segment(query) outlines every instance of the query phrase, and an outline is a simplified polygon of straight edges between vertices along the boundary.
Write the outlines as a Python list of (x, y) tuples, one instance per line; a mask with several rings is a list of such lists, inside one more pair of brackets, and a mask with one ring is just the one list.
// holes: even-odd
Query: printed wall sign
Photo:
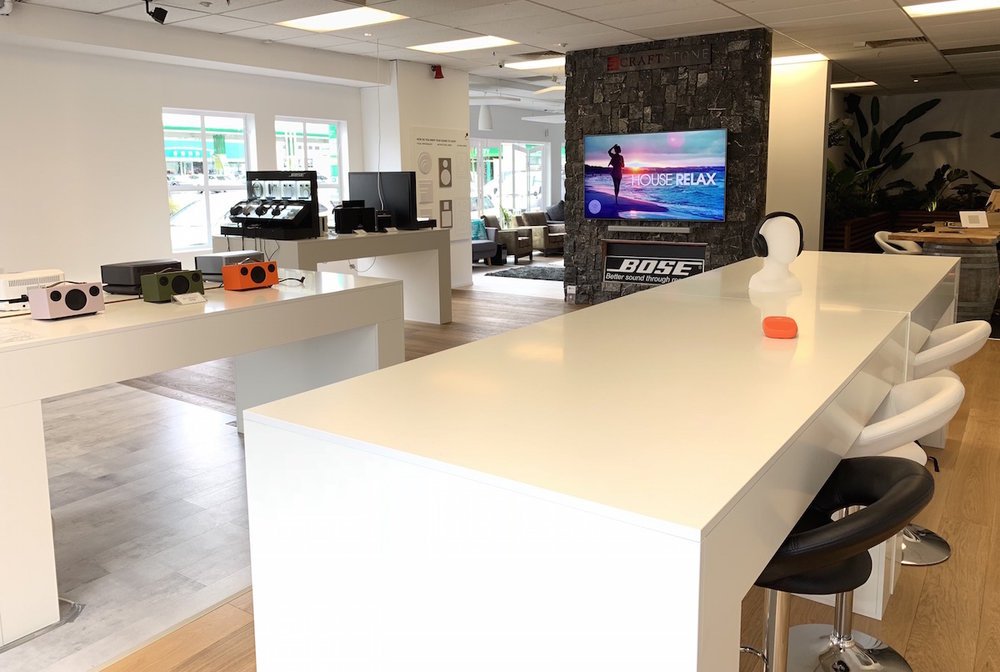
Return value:
[(602, 245), (604, 260), (603, 281), (635, 284), (652, 285), (666, 284), (702, 273), (705, 267), (706, 243), (678, 243), (655, 241), (603, 240)]
[(607, 72), (612, 73), (706, 64), (711, 63), (711, 46), (707, 44), (688, 47), (680, 47), (616, 54), (607, 57)]

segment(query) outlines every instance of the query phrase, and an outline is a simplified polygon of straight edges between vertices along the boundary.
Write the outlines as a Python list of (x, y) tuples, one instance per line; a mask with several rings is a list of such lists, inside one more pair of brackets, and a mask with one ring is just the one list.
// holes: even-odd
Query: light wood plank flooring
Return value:
[[(933, 502), (917, 521), (946, 535), (953, 544), (954, 558), (941, 566), (926, 568), (905, 568), (884, 622), (858, 617), (855, 627), (886, 640), (907, 656), (915, 672), (1000, 672), (1000, 391), (995, 382), (1000, 372), (1000, 342), (991, 341), (978, 356), (956, 368), (967, 387), (966, 401), (950, 428), (947, 449), (932, 451), (941, 461), (942, 473), (935, 475), (937, 489)], [(238, 672), (253, 670), (252, 595), (247, 592), (107, 669), (111, 672)], [(573, 309), (554, 301), (455, 291), (455, 324), (446, 326), (407, 325), (407, 359), (417, 357), (511, 329)], [(761, 591), (753, 589), (744, 601), (744, 642), (758, 645), (762, 610)], [(803, 600), (794, 600), (793, 623), (830, 622), (833, 609)], [(740, 672), (760, 671), (761, 665), (748, 657), (741, 660)]]

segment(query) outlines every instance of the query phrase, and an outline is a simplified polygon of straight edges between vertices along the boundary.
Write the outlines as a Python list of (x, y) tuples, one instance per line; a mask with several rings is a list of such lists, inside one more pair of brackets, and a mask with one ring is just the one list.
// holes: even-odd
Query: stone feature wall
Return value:
[[(752, 256), (750, 240), (765, 208), (771, 45), (771, 32), (765, 28), (573, 52), (566, 54), (566, 214), (567, 236), (565, 244), (566, 286), (576, 286), (576, 303), (597, 303), (649, 287), (603, 281), (601, 239), (654, 240), (708, 243), (706, 270)], [(584, 136), (726, 128), (728, 132), (726, 222), (703, 223), (608, 220), (586, 220), (584, 213)], [(606, 72), (608, 56), (660, 49), (692, 48), (708, 44), (711, 48), (711, 63), (615, 73)], [(690, 226), (690, 234), (609, 232), (609, 224), (650, 226)]]

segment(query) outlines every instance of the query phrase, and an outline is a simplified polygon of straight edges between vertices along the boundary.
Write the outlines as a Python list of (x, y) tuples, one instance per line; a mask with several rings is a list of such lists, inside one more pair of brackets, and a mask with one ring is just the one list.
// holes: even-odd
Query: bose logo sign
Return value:
[(633, 259), (621, 259), (617, 269), (612, 269), (610, 263), (608, 271), (617, 270), (617, 272), (647, 274), (679, 277), (687, 277), (693, 274), (700, 273), (704, 264), (701, 260), (649, 259)]

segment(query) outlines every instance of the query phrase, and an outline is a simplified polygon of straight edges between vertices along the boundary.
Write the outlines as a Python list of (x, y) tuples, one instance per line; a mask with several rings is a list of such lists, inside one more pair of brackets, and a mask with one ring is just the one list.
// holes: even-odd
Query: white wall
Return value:
[[(1000, 139), (990, 138), (991, 134), (1000, 130), (1000, 90), (981, 90), (884, 96), (880, 96), (882, 124), (883, 129), (915, 105), (933, 98), (942, 98), (942, 103), (906, 128), (899, 138), (908, 144), (917, 140), (922, 133), (930, 131), (953, 130), (963, 133), (962, 138), (925, 143), (913, 147), (914, 156), (904, 168), (889, 175), (886, 182), (905, 177), (921, 189), (940, 165), (948, 162), (951, 166), (979, 172), (995, 182), (1000, 182)], [(867, 116), (870, 104), (870, 96), (864, 96), (862, 106)]]
[(6, 204), (0, 220), (0, 266), (9, 271), (42, 267), (59, 267), (73, 280), (99, 279), (101, 263), (171, 256), (167, 199), (161, 118), (162, 107), (248, 113), (256, 116), (258, 169), (275, 169), (274, 116), (299, 116), (346, 121), (348, 134), (359, 140), (349, 144), (349, 164), (363, 166), (361, 97), (359, 89), (333, 85), (19, 46), (0, 44), (0, 91), (4, 92), (0, 115), (0, 198)]
[(550, 143), (548, 181), (549, 192), (544, 200), (546, 206), (560, 201), (562, 189), (561, 181), (562, 165), (561, 148), (565, 135), (565, 124), (548, 124), (525, 121), (521, 117), (540, 115), (540, 111), (495, 105), (490, 107), (493, 119), (493, 131), (478, 130), (479, 106), (469, 106), (469, 123), (471, 138), (480, 139)]
[[(363, 89), (362, 100), (365, 119), (379, 119), (379, 124), (368, 123), (364, 137), (368, 170), (417, 170), (416, 146), (411, 142), (415, 128), (456, 130), (468, 137), (468, 73), (447, 68), (443, 69), (443, 79), (434, 79), (430, 65), (403, 61), (394, 61), (389, 64), (390, 83), (386, 86)], [(451, 233), (452, 287), (464, 287), (472, 284), (470, 201), (468, 192), (460, 191), (461, 197), (453, 200), (453, 226)], [(453, 185), (469, 184), (469, 163), (467, 159), (453, 165)]]
[(803, 225), (805, 249), (816, 250), (821, 248), (825, 190), (825, 161), (829, 91), (829, 63), (823, 62), (772, 66), (770, 100), (766, 208), (768, 212), (781, 210), (796, 214)]

